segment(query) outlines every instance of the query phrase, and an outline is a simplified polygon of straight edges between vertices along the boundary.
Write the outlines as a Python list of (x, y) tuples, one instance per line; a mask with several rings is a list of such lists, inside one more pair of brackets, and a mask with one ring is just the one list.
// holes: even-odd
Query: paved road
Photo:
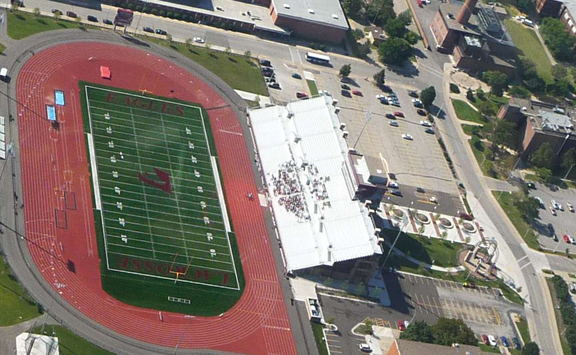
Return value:
[[(463, 135), (454, 114), (450, 107), (448, 118), (442, 108), (448, 108), (447, 89), (443, 86), (436, 85), (436, 104), (440, 106), (437, 126), (447, 145), (459, 176), (471, 193), (478, 197), (479, 201), (512, 251), (516, 260), (530, 258), (524, 248), (524, 243), (490, 194), (485, 192), (489, 190)], [(302, 63), (302, 57), (306, 49), (292, 45), (275, 43), (250, 36), (187, 24), (183, 24), (171, 21), (160, 20), (163, 28), (173, 34), (174, 38), (187, 38), (202, 34), (215, 33), (227, 37), (232, 49), (242, 51), (249, 50), (255, 54), (265, 53), (267, 57), (293, 61)], [(556, 354), (561, 352), (556, 347), (556, 337), (547, 314), (552, 313), (547, 307), (547, 302), (542, 288), (547, 287), (537, 278), (535, 269), (531, 262), (523, 265), (522, 272), (530, 295), (528, 317), (534, 320), (532, 328), (539, 331), (534, 335), (545, 354)], [(426, 87), (443, 79), (443, 65), (449, 58), (436, 52), (424, 51), (420, 46), (416, 54), (420, 58), (417, 64), (411, 64), (406, 68), (399, 69), (391, 68), (387, 71), (387, 81), (400, 82), (420, 87)], [(357, 77), (371, 77), (381, 66), (376, 63), (368, 63), (332, 54), (334, 68), (338, 68), (343, 64), (351, 62), (353, 75)], [(27, 5), (49, 11), (54, 3), (37, 0), (28, 0)], [(143, 16), (140, 26), (153, 25), (151, 17)], [(69, 37), (79, 38), (73, 35)]]

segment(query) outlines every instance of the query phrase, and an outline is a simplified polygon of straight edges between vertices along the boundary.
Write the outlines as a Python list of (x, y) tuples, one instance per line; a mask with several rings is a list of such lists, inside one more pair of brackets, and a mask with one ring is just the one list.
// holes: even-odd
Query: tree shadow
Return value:
[(63, 28), (69, 28), (66, 26), (67, 25), (61, 22), (58, 22), (58, 26), (59, 26)]
[(413, 78), (419, 75), (419, 70), (411, 61), (407, 60), (403, 63), (403, 66), (391, 65), (388, 66), (388, 70), (389, 70), (400, 76), (402, 76), (408, 78)]
[(219, 58), (216, 54), (212, 53), (211, 53), (208, 55), (214, 59), (219, 59)]
[(195, 55), (199, 55), (199, 53), (191, 48), (189, 48), (188, 51), (193, 54)]
[(237, 61), (234, 57), (230, 56), (228, 57), (229, 61), (230, 61), (234, 63), (237, 63)]
[(414, 48), (413, 50), (413, 54), (418, 58), (423, 59), (427, 58), (427, 55), (423, 51), (418, 48)]

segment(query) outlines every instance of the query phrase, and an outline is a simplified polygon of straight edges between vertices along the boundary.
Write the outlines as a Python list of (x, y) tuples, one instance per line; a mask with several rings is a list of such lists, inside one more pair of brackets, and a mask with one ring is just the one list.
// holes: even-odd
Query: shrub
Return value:
[(456, 84), (452, 83), (450, 83), (450, 91), (454, 93), (460, 93), (460, 89), (459, 88)]

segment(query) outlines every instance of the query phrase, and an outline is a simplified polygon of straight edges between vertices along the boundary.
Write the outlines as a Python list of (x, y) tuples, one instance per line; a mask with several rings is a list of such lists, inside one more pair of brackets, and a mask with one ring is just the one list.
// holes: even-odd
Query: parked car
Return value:
[(417, 91), (413, 90), (409, 90), (409, 92), (408, 90), (409, 96), (416, 98), (419, 98), (419, 95)]
[(71, 11), (67, 11), (66, 14), (66, 16), (73, 18), (77, 18), (78, 17), (76, 13)]
[(516, 337), (513, 337), (512, 340), (513, 345), (515, 349), (520, 350), (522, 347), (520, 340)]
[(529, 27), (534, 27), (534, 22), (528, 19), (525, 19), (521, 21), (523, 24)]
[(302, 79), (301, 75), (298, 73), (292, 73), (292, 78), (301, 79)]
[(397, 321), (397, 326), (400, 331), (404, 331), (405, 330), (405, 326), (404, 321), (400, 320)]
[(435, 131), (433, 129), (429, 128), (428, 127), (425, 131), (425, 133), (431, 134), (435, 134)]
[(369, 344), (365, 343), (361, 343), (363, 344), (359, 344), (359, 347), (360, 351), (367, 352), (372, 352), (372, 350)]
[(423, 188), (419, 187), (418, 188), (417, 186), (416, 191), (420, 193), (425, 193), (425, 190)]
[(62, 15), (62, 12), (60, 10), (56, 9), (52, 9), (52, 13), (55, 14), (59, 13), (57, 14)]
[(296, 92), (296, 97), (299, 98), (308, 98), (308, 94), (304, 92)]
[(461, 285), (465, 288), (475, 289), (476, 287), (477, 286), (473, 283), (469, 282), (465, 282)]
[(563, 211), (563, 209), (562, 205), (555, 201), (556, 200), (551, 200), (551, 205), (552, 205), (554, 209), (558, 210)]
[(575, 244), (575, 239), (569, 235), (568, 234), (564, 234), (563, 237), (564, 241), (567, 243), (571, 244)]
[(341, 84), (341, 89), (346, 90), (351, 90), (351, 87), (349, 85), (345, 84)]
[(488, 335), (489, 345), (494, 347), (495, 346), (497, 345), (497, 341), (496, 338), (492, 335)]
[[(388, 187), (391, 188), (393, 188), (398, 189), (399, 187), (398, 183), (394, 181), (389, 181), (388, 183)], [(395, 122), (394, 120), (393, 122)]]
[(393, 189), (389, 191), (390, 193), (391, 194), (397, 196), (402, 197), (402, 195), (401, 190), (397, 189)]
[(404, 117), (404, 114), (402, 112), (396, 111), (398, 112), (394, 112), (394, 116), (399, 117)]
[(341, 90), (341, 95), (349, 98), (353, 96), (351, 95), (350, 91), (346, 90)]
[(488, 337), (486, 334), (482, 334), (482, 340), (485, 345), (490, 345)]
[(388, 114), (385, 115), (386, 118), (391, 119), (396, 119), (396, 116), (393, 114), (388, 113)]
[(429, 121), (425, 120), (421, 120), (423, 121), (420, 121), (420, 124), (423, 126), (427, 127), (431, 127), (432, 125)]
[(260, 65), (265, 66), (271, 67), (271, 62), (268, 60), (261, 60), (259, 61)]
[(549, 208), (551, 213), (553, 216), (557, 216), (557, 213), (555, 209), (551, 206)]
[(105, 24), (109, 25), (113, 25), (113, 22), (112, 21), (108, 19), (104, 19), (103, 22)]
[(413, 136), (409, 134), (402, 134), (402, 138), (404, 138), (404, 139), (412, 141), (413, 140)]
[(199, 43), (205, 43), (205, 40), (203, 38), (199, 37), (194, 37), (193, 40), (194, 42)]
[(422, 116), (426, 116), (426, 111), (422, 109), (417, 109), (417, 113)]
[(570, 284), (569, 287), (569, 291), (572, 293), (576, 293), (576, 282), (575, 284), (574, 282)]
[(167, 32), (161, 29), (156, 29), (155, 32), (156, 34), (161, 35), (167, 35)]
[(535, 190), (536, 189), (536, 185), (535, 184), (531, 182), (527, 182), (525, 185), (528, 187), (526, 188), (533, 189)]
[(281, 88), (279, 84), (280, 83), (274, 82), (272, 84), (271, 82), (268, 86), (271, 88), (277, 89), (281, 89)]
[(566, 202), (566, 205), (569, 211), (573, 213), (575, 212), (574, 208), (572, 204), (568, 202)]
[(544, 202), (541, 198), (536, 196), (536, 197), (533, 198), (539, 203), (539, 204), (541, 208), (545, 208), (545, 206)]
[(154, 29), (150, 27), (143, 27), (143, 31), (146, 32), (150, 33), (154, 33)]
[(413, 98), (412, 100), (413, 106), (418, 107), (423, 107), (423, 106), (422, 102), (418, 99)]
[(472, 221), (474, 219), (473, 216), (467, 213), (460, 211), (459, 210), (458, 217), (468, 221)]
[(351, 92), (355, 95), (359, 96), (363, 96), (363, 93), (359, 90), (354, 90)]
[(504, 347), (508, 348), (510, 345), (510, 344), (505, 336), (501, 336), (500, 341), (501, 339), (501, 343)]
[(264, 71), (263, 74), (266, 77), (270, 77), (274, 76), (274, 71)]
[(397, 121), (395, 120), (391, 121), (389, 121), (389, 125), (395, 127), (399, 127), (399, 125)]
[(98, 22), (98, 18), (92, 15), (88, 15), (87, 18), (88, 21), (93, 22)]

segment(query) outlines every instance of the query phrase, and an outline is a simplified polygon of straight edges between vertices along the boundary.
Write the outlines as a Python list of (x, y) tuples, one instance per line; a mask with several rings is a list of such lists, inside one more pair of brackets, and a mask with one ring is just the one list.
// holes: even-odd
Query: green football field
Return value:
[[(82, 87), (84, 92), (86, 138), (91, 165), (97, 230), (101, 233), (100, 244), (104, 289), (115, 297), (127, 302), (150, 308), (171, 310), (194, 314), (213, 313), (230, 306), (231, 300), (238, 298), (244, 285), (233, 232), (231, 228), (219, 174), (217, 158), (206, 113), (200, 106), (157, 97), (86, 84)], [(218, 302), (212, 313), (207, 309), (196, 311), (198, 299), (215, 297), (223, 294), (225, 302)], [(146, 300), (138, 300), (140, 292), (155, 293)]]

